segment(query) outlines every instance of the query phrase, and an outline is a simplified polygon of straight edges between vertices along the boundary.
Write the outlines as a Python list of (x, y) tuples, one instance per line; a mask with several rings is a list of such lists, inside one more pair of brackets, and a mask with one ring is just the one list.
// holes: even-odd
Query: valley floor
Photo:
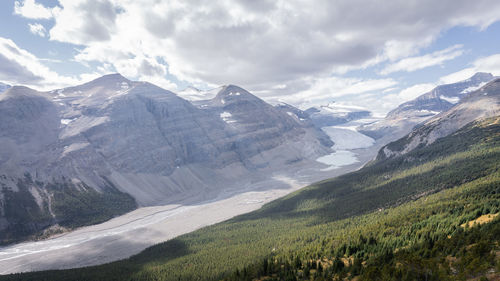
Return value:
[[(347, 173), (358, 169), (373, 158), (379, 149), (387, 141), (371, 143), (369, 138), (356, 132), (352, 129), (330, 127), (329, 135), (335, 141), (340, 143), (338, 139), (348, 132), (351, 139), (360, 139), (364, 141), (348, 147), (340, 146), (334, 146), (336, 153), (324, 157), (332, 157), (336, 163), (323, 163), (330, 166), (326, 168), (310, 167), (297, 169), (297, 173), (288, 173), (288, 175), (277, 175), (266, 181), (253, 182), (249, 181), (244, 188), (227, 189), (214, 199), (196, 204), (173, 204), (151, 207), (143, 207), (121, 216), (100, 224), (80, 228), (74, 231), (42, 241), (20, 243), (0, 248), (0, 274), (56, 269), (64, 269), (96, 265), (123, 259), (140, 252), (150, 246), (193, 231), (202, 227), (224, 221), (238, 215), (250, 212), (259, 209), (263, 204), (284, 196), (314, 182)], [(337, 155), (348, 152), (351, 161), (342, 161)]]
[(334, 176), (358, 169), (361, 165), (373, 157), (375, 149), (363, 151), (358, 157), (360, 161), (350, 165), (326, 172), (303, 171), (304, 175), (298, 174), (293, 179), (286, 176), (277, 176), (267, 181), (254, 183), (244, 192), (227, 191), (214, 200), (190, 205), (173, 204), (162, 206), (140, 208), (124, 215), (100, 224), (81, 228), (76, 230), (47, 240), (21, 243), (0, 248), (0, 274), (53, 269), (64, 269), (101, 264), (125, 258), (138, 253), (148, 247), (202, 227), (220, 222), (241, 214), (256, 210), (266, 203), (286, 195), (314, 181)]

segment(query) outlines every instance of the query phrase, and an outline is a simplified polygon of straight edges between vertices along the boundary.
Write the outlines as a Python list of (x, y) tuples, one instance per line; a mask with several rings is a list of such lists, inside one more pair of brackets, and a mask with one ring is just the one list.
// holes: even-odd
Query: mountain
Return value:
[(420, 146), (425, 146), (433, 143), (438, 139), (453, 133), (465, 125), (475, 120), (500, 115), (500, 78), (497, 78), (480, 88), (468, 94), (449, 110), (435, 116), (417, 128), (408, 135), (400, 139), (385, 146), (379, 153), (378, 158), (392, 157), (396, 155), (404, 154)]
[(107, 75), (82, 85), (46, 92), (39, 92), (25, 87), (15, 86), (0, 95), (0, 177), (1, 193), (0, 239), (6, 242), (25, 237), (55, 224), (66, 227), (97, 223), (140, 206), (150, 206), (175, 202), (194, 203), (213, 198), (226, 190), (235, 190), (270, 177), (274, 174), (291, 174), (306, 167), (322, 166), (315, 159), (330, 152), (331, 141), (319, 130), (275, 108), (243, 89), (232, 85), (223, 87), (213, 99), (195, 105), (171, 92), (145, 82), (130, 81), (118, 74)]
[(0, 93), (4, 92), (5, 91), (11, 87), (11, 86), (0, 82)]
[(339, 104), (332, 102), (327, 105), (323, 105), (318, 107), (311, 107), (304, 111), (307, 113), (312, 121), (318, 128), (338, 125), (363, 118), (367, 118), (371, 116), (371, 113), (367, 110), (363, 108), (354, 106), (350, 106)]
[(392, 140), (397, 139), (409, 133), (415, 125), (419, 124), (425, 121), (439, 113), (447, 110), (452, 107), (457, 103), (465, 96), (469, 93), (483, 86), (494, 78), (491, 73), (475, 73), (471, 78), (455, 83), (442, 85), (438, 86), (429, 92), (422, 95), (413, 100), (404, 103), (400, 105), (395, 109), (389, 112), (386, 117), (382, 120), (373, 124), (366, 125), (360, 128), (361, 132), (373, 138), (378, 139), (389, 136), (393, 137)]
[[(474, 113), (474, 120), (452, 133), (402, 154), (376, 161), (357, 171), (314, 184), (268, 204), (258, 211), (236, 217), (220, 224), (209, 226), (149, 248), (139, 254), (118, 262), (85, 268), (28, 273), (0, 276), (0, 280), (352, 280), (487, 280), (497, 280), (499, 276), (500, 208), (500, 179), (498, 171), (500, 158), (500, 118)], [(450, 109), (450, 114), (441, 113), (442, 122), (465, 120), (464, 118), (452, 119), (452, 112), (466, 116), (474, 103), (477, 112), (482, 111), (485, 100), (479, 99), (478, 91), (484, 98), (497, 89), (497, 82), (492, 82), (462, 101), (467, 109)]]

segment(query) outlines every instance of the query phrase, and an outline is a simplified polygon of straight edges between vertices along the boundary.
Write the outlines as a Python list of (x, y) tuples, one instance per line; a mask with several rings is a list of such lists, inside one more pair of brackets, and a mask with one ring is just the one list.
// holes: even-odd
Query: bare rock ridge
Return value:
[(500, 115), (500, 78), (496, 78), (484, 86), (467, 94), (455, 105), (448, 110), (433, 117), (404, 137), (383, 147), (376, 158), (381, 159), (393, 157), (409, 152), (417, 147), (429, 145), (438, 139), (444, 137), (453, 133), (469, 123), (477, 120)]
[(389, 136), (395, 136), (396, 139), (404, 136), (410, 132), (414, 126), (423, 122), (442, 112), (451, 108), (469, 93), (478, 89), (494, 78), (492, 74), (478, 72), (470, 78), (456, 83), (442, 85), (438, 86), (429, 92), (421, 95), (415, 99), (404, 103), (400, 105), (395, 109), (389, 112), (384, 119), (376, 123), (364, 126), (359, 130), (363, 133), (375, 139), (380, 139)]
[[(46, 92), (40, 92), (24, 87), (15, 86), (0, 95), (0, 233), (0, 241), (6, 242), (29, 235), (49, 225), (58, 224), (70, 226), (96, 223), (140, 206), (156, 205), (171, 202), (197, 202), (215, 197), (225, 189), (243, 188), (253, 181), (271, 177), (276, 173), (291, 173), (305, 166), (319, 165), (314, 159), (331, 152), (331, 142), (325, 134), (310, 123), (270, 105), (242, 88), (232, 85), (224, 86), (213, 99), (192, 103), (171, 92), (145, 82), (131, 81), (118, 74), (110, 74), (82, 85)], [(78, 223), (74, 223), (76, 214), (83, 214)]]

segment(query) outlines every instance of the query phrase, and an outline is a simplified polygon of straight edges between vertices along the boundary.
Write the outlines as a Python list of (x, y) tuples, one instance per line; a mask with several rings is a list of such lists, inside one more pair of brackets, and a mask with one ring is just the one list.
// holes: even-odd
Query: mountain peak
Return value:
[(0, 99), (14, 98), (18, 97), (37, 96), (45, 96), (42, 93), (28, 87), (24, 86), (13, 86), (9, 88), (6, 91), (0, 95)]
[(474, 80), (486, 80), (493, 79), (494, 77), (491, 73), (481, 72), (477, 72), (469, 79)]
[(132, 82), (120, 74), (118, 73), (113, 73), (111, 74), (104, 75), (89, 82), (90, 83), (98, 83), (107, 82), (111, 83), (116, 82)]

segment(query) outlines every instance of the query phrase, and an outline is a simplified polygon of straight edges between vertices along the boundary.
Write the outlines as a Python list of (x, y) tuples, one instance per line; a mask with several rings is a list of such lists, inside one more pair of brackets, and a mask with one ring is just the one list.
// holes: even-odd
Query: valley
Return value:
[[(498, 115), (497, 105), (481, 111), (474, 110), (487, 103), (497, 103), (499, 90), (498, 81), (494, 81), (473, 92), (452, 108), (428, 118), (409, 135), (392, 143), (396, 134), (373, 138), (361, 133), (366, 128), (387, 121), (368, 117), (359, 108), (337, 109), (331, 104), (309, 115), (289, 105), (271, 106), (242, 89), (232, 85), (221, 88), (213, 99), (193, 101), (194, 118), (219, 116), (226, 131), (225, 141), (237, 143), (243, 141), (249, 145), (229, 149), (215, 158), (205, 159), (178, 151), (184, 160), (165, 166), (169, 172), (163, 172), (154, 167), (146, 173), (143, 165), (123, 167), (115, 163), (123, 160), (104, 153), (105, 142), (92, 143), (89, 133), (103, 126), (113, 126), (100, 133), (109, 133), (117, 124), (111, 125), (110, 121), (89, 121), (86, 113), (81, 116), (81, 104), (74, 105), (73, 100), (82, 97), (81, 89), (102, 91), (102, 85), (115, 84), (120, 87), (125, 83), (143, 87), (140, 82), (124, 81), (122, 76), (113, 75), (102, 78), (75, 89), (56, 91), (56, 103), (70, 100), (71, 109), (63, 108), (59, 139), (64, 139), (67, 134), (84, 136), (89, 141), (84, 145), (79, 145), (81, 141), (64, 146), (61, 159), (69, 157), (76, 172), (69, 183), (63, 175), (62, 182), (44, 185), (47, 170), (28, 169), (35, 175), (27, 174), (17, 187), (22, 192), (49, 194), (36, 200), (54, 200), (65, 194), (63, 203), (76, 193), (65, 193), (67, 188), (79, 190), (71, 200), (78, 203), (80, 194), (130, 194), (138, 204), (138, 208), (119, 216), (111, 214), (99, 224), (91, 223), (84, 217), (80, 225), (66, 217), (73, 230), (38, 241), (28, 241), (0, 247), (0, 274), (80, 268), (110, 263), (103, 268), (121, 267), (124, 259), (135, 259), (160, 246), (153, 246), (168, 240), (167, 244), (235, 222), (255, 217), (266, 221), (268, 216), (283, 218), (283, 222), (271, 224), (257, 231), (272, 231), (267, 227), (278, 227), (283, 239), (293, 233), (283, 228), (288, 224), (301, 226), (334, 223), (334, 233), (342, 233), (337, 227), (346, 220), (365, 220), (364, 216), (381, 209), (404, 208), (410, 202), (444, 190), (462, 177), (467, 182), (482, 178), (496, 186), (496, 166), (497, 118), (459, 130), (471, 122)], [(301, 135), (272, 145), (276, 136), (253, 116), (264, 111), (284, 130), (281, 135), (293, 130)], [(102, 169), (100, 179), (95, 171), (82, 173), (79, 152), (82, 148), (92, 155), (92, 150), (101, 151)], [(201, 271), (204, 278), (231, 276), (228, 268), (218, 264), (212, 272)], [(264, 246), (241, 261), (253, 269), (256, 257), (264, 255)], [(159, 96), (149, 106), (148, 112), (164, 112), (156, 104), (166, 97)], [(133, 94), (127, 94), (128, 88), (119, 92), (119, 96), (134, 98), (144, 92), (144, 88)], [(202, 277), (189, 270), (177, 272), (186, 279)], [(189, 190), (204, 178), (210, 178), (211, 182), (203, 182), (204, 189)], [(464, 144), (456, 146), (456, 136), (446, 137), (458, 130)], [(6, 183), (15, 181), (4, 176), (4, 191), (7, 195), (19, 192), (6, 189)], [(473, 169), (469, 166), (481, 156), (487, 161)], [(252, 243), (279, 243), (274, 240), (252, 238)], [(125, 149), (121, 158), (126, 159), (135, 151)], [(279, 256), (291, 260), (286, 251), (278, 250)], [(319, 188), (324, 196), (312, 195), (310, 191)], [(307, 214), (307, 219), (296, 221), (296, 214)], [(161, 127), (147, 125), (148, 134)], [(4, 167), (8, 172), (13, 162), (9, 158)], [(240, 155), (237, 162), (230, 155), (235, 151)], [(486, 136), (491, 137), (483, 146), (478, 146)], [(333, 183), (340, 190), (327, 191)], [(96, 99), (115, 99), (107, 94)], [(181, 259), (198, 259), (188, 254)], [(263, 143), (254, 140), (256, 134), (263, 134), (258, 137)], [(400, 123), (390, 130), (401, 130)], [(75, 206), (61, 205), (68, 211)], [(170, 96), (176, 102), (185, 103), (176, 97)], [(49, 208), (54, 219), (58, 213)], [(69, 110), (74, 118), (63, 115)], [(416, 154), (420, 159), (418, 163), (413, 163)], [(104, 189), (97, 184), (104, 179)], [(420, 174), (428, 174), (428, 179), (421, 178)], [(140, 161), (151, 161), (138, 155)], [(74, 97), (62, 92), (77, 93)], [(86, 101), (93, 108), (95, 101)], [(203, 166), (208, 159), (212, 166)], [(454, 171), (447, 168), (453, 162)], [(408, 178), (406, 185), (399, 182)], [(94, 182), (92, 188), (85, 182)], [(347, 186), (343, 189), (336, 181)], [(332, 261), (332, 257), (327, 255), (326, 260)], [(464, 159), (474, 160), (468, 164)], [(336, 203), (330, 206), (329, 199)], [(108, 146), (113, 152), (117, 148)]]
[[(215, 224), (239, 215), (256, 210), (271, 201), (280, 198), (313, 182), (348, 172), (359, 168), (365, 162), (355, 161), (355, 163), (337, 163), (338, 167), (324, 172), (311, 169), (302, 169), (289, 176), (277, 175), (268, 180), (257, 182), (247, 182), (244, 188), (224, 189), (217, 197), (205, 202), (169, 204), (163, 206), (143, 207), (126, 214), (97, 225), (88, 226), (41, 241), (20, 243), (0, 248), (0, 274), (56, 269), (64, 269), (102, 264), (126, 258), (139, 252), (150, 246), (209, 225)], [(373, 153), (359, 159), (369, 159), (375, 157)], [(67, 257), (77, 257), (72, 259)]]

